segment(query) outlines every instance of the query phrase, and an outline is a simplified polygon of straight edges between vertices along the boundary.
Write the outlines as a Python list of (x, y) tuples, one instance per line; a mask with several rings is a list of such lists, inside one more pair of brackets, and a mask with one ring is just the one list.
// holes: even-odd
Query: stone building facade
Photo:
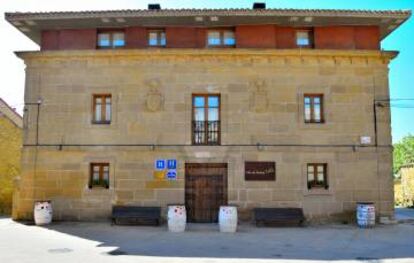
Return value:
[[(16, 52), (26, 65), (26, 82), (22, 174), (15, 196), (13, 214), (14, 219), (28, 219), (32, 217), (33, 201), (49, 199), (53, 202), (54, 218), (58, 220), (101, 220), (109, 217), (113, 205), (161, 206), (164, 210), (171, 203), (189, 204), (190, 173), (188, 169), (193, 164), (223, 164), (223, 184), (221, 204), (233, 204), (238, 206), (241, 220), (250, 220), (253, 207), (302, 207), (308, 220), (348, 219), (353, 217), (357, 201), (374, 202), (379, 216), (393, 217), (393, 192), (390, 114), (389, 108), (381, 106), (380, 101), (389, 99), (388, 65), (398, 52), (379, 50), (379, 40), (391, 31), (378, 24), (378, 41), (370, 48), (357, 48), (358, 40), (353, 39), (353, 48), (342, 47), (340, 39), (324, 48), (324, 37), (317, 38), (316, 31), (338, 32), (314, 28), (314, 46), (310, 48), (251, 48), (254, 43), (263, 44), (260, 40), (241, 46), (217, 49), (181, 46), (168, 48), (137, 48), (101, 50), (97, 48), (59, 48), (63, 32), (45, 48), (45, 39), (56, 33), (42, 33), (43, 40), (38, 39), (43, 51)], [(218, 98), (219, 141), (205, 144), (196, 144), (195, 121), (198, 94)], [(246, 162), (274, 162), (274, 179), (247, 180)], [(307, 108), (309, 94), (320, 94), (323, 105), (321, 111), (323, 122), (308, 122), (307, 110), (315, 111), (316, 103)], [(177, 160), (176, 178), (160, 177), (154, 164), (158, 160)], [(111, 105), (109, 111), (102, 113), (109, 121), (103, 125), (94, 121), (102, 106), (97, 94), (104, 94), (102, 99)], [(30, 21), (40, 24), (35, 14), (6, 14), (11, 23)], [(97, 170), (105, 182), (104, 188), (94, 185), (94, 164), (106, 164)], [(409, 15), (407, 11), (385, 13), (402, 24)], [(214, 11), (197, 11), (197, 16), (220, 17), (221, 12)], [(235, 43), (252, 38), (252, 30), (245, 34), (236, 33)], [(373, 19), (375, 13), (358, 14), (360, 19)], [(320, 169), (319, 163), (324, 167), (323, 179), (318, 173), (313, 177), (312, 172)], [(303, 17), (317, 16), (317, 12), (306, 10)], [(135, 12), (151, 17), (153, 10)], [(36, 39), (35, 25), (27, 35)], [(59, 22), (63, 14), (49, 16)], [(275, 38), (284, 39), (281, 29)], [(153, 16), (153, 23), (160, 22), (159, 17)], [(384, 19), (383, 14), (374, 18), (380, 21)], [(246, 10), (250, 14), (257, 14), (255, 10)], [(355, 13), (343, 11), (342, 16)], [(207, 114), (215, 114), (209, 109)]]
[(4, 100), (0, 98), (0, 214), (10, 214), (12, 206), (14, 180), (20, 173), (21, 150), (22, 144), (22, 117), (16, 112), (14, 108), (10, 107)]

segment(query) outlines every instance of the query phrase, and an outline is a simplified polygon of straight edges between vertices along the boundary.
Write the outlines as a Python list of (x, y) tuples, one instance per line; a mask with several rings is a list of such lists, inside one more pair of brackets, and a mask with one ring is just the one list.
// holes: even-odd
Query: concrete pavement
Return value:
[(218, 233), (218, 225), (190, 225), (187, 233), (169, 233), (165, 227), (112, 226), (108, 223), (56, 223), (46, 227), (28, 226), (14, 222), (8, 218), (1, 218), (0, 223), (0, 262), (15, 263), (60, 262), (85, 262), (90, 263), (99, 262), (166, 262), (170, 263), (179, 262), (301, 262), (368, 262), (372, 263), (395, 262), (414, 262), (414, 224), (406, 224), (379, 226), (373, 229), (360, 229), (354, 226), (334, 225), (299, 228), (259, 228), (249, 225), (242, 225), (239, 232), (235, 234)]

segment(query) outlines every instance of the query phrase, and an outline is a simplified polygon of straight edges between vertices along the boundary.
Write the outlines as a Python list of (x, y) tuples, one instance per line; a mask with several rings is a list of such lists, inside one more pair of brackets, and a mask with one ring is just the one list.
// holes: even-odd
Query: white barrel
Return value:
[(229, 232), (233, 233), (236, 232), (237, 228), (238, 221), (237, 208), (236, 206), (220, 206), (219, 213), (219, 224), (220, 232)]
[(53, 214), (51, 201), (35, 201), (34, 208), (34, 216), (35, 224), (37, 225), (41, 225), (50, 224), (52, 220), (52, 216)]
[(356, 212), (357, 222), (358, 226), (362, 228), (369, 228), (374, 226), (375, 224), (375, 207), (373, 203), (357, 203), (357, 214)]
[(170, 232), (184, 232), (186, 227), (186, 219), (187, 221), (186, 213), (186, 209), (184, 205), (169, 205), (168, 208), (168, 215), (167, 213), (168, 221), (168, 228)]

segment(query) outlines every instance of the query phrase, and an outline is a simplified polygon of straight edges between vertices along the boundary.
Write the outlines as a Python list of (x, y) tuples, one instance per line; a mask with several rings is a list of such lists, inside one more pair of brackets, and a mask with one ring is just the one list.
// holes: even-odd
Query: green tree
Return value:
[(398, 173), (398, 172), (401, 167), (402, 166), (406, 164), (414, 163), (414, 136), (412, 135), (408, 135), (403, 138), (399, 143), (394, 144), (394, 148), (393, 155), (394, 162), (393, 166), (394, 170), (394, 174)]

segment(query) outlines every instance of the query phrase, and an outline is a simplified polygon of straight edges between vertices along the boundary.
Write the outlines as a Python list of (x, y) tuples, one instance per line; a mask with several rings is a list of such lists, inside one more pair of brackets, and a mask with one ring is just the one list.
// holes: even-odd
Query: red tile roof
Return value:
[(108, 15), (113, 16), (165, 16), (210, 15), (214, 14), (219, 15), (284, 15), (288, 16), (292, 15), (333, 16), (353, 16), (376, 17), (393, 17), (400, 16), (405, 17), (411, 15), (411, 10), (353, 10), (331, 9), (255, 9), (239, 9), (162, 9), (158, 10), (136, 9), (114, 10), (90, 11), (63, 11), (41, 12), (21, 12), (7, 13), (5, 14), (6, 18), (20, 18), (24, 19), (35, 18), (39, 19), (43, 18), (84, 17), (99, 17)]

